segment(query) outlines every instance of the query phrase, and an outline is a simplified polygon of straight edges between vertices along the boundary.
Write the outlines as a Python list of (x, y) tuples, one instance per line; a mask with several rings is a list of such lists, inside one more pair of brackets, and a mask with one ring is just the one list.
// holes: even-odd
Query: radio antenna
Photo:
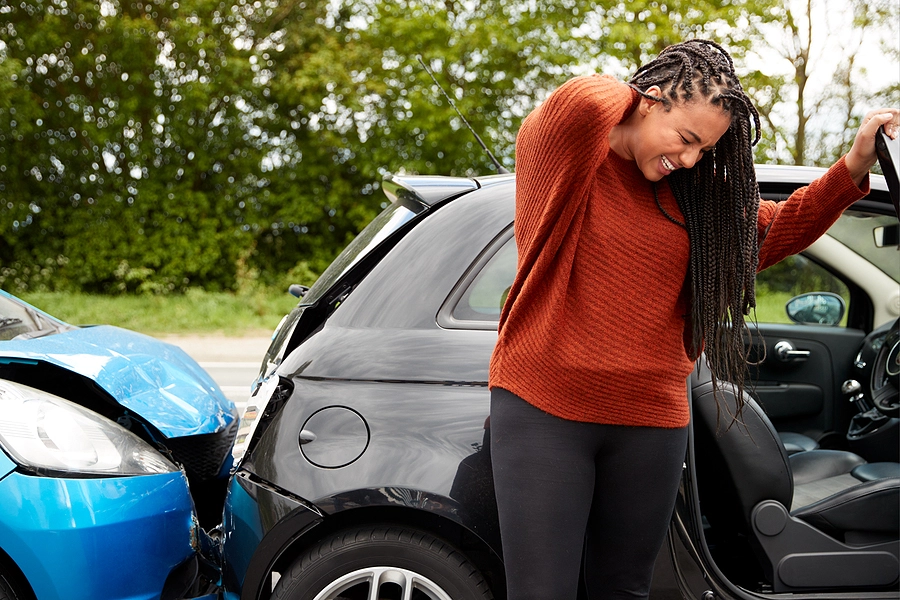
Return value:
[(458, 108), (451, 98), (437, 80), (434, 74), (424, 61), (420, 55), (417, 55), (417, 59), (424, 69), (429, 75), (439, 89), (466, 126), (474, 136), (479, 144), (489, 157), (499, 173), (504, 174), (509, 173), (491, 152), (483, 141)]

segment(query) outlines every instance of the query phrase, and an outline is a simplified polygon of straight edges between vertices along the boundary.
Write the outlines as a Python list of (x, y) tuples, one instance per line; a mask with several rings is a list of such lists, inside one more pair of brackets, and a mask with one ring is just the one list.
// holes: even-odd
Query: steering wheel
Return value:
[(874, 362), (870, 387), (871, 397), (876, 408), (889, 417), (895, 417), (900, 416), (900, 392), (898, 392), (898, 379), (900, 379), (900, 319), (892, 326), (877, 353)]

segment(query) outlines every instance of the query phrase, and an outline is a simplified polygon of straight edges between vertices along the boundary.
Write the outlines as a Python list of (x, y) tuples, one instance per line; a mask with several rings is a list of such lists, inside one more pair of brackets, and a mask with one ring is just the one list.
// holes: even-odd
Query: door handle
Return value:
[(812, 353), (808, 350), (803, 350), (795, 349), (794, 347), (789, 341), (781, 340), (775, 344), (774, 349), (776, 359), (782, 362), (801, 362), (806, 360)]

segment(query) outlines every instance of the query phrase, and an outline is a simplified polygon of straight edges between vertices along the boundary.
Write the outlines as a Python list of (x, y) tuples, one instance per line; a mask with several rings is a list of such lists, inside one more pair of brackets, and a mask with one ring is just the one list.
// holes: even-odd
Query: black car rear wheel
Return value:
[(273, 593), (272, 599), (287, 600), (488, 600), (493, 596), (480, 572), (462, 553), (447, 542), (420, 531), (404, 527), (378, 526), (346, 530), (324, 539), (295, 561), (279, 580)]

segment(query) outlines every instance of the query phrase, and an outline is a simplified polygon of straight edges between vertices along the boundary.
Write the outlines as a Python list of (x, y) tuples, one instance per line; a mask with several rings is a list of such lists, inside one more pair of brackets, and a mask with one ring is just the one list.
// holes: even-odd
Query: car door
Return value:
[[(890, 272), (892, 264), (897, 263), (895, 248), (879, 248), (867, 241), (873, 239), (872, 229), (896, 223), (895, 217), (883, 213), (889, 209), (889, 203), (865, 201), (847, 212), (827, 236), (803, 254), (791, 257), (760, 274), (758, 290), (760, 307), (757, 315), (758, 327), (753, 329), (753, 354), (759, 364), (751, 369), (754, 392), (779, 430), (803, 433), (825, 445), (841, 446), (848, 422), (855, 412), (841, 392), (841, 386), (850, 376), (851, 365), (866, 333), (871, 330), (874, 321), (891, 314), (883, 305), (891, 303), (890, 290), (897, 288), (898, 273), (884, 274), (873, 262)], [(515, 243), (510, 226), (495, 239), (448, 300), (438, 317), (439, 323), (447, 329), (496, 330), (500, 309), (515, 272)], [(814, 292), (825, 292), (838, 297), (846, 310), (836, 324), (803, 324), (791, 322), (784, 307), (791, 298)], [(490, 343), (485, 339), (486, 346), (478, 351), (486, 361), (490, 354)], [(856, 243), (856, 248), (847, 247), (846, 242)]]
[[(750, 367), (754, 387), (752, 392), (761, 403), (778, 430), (802, 433), (817, 440), (822, 447), (845, 447), (845, 435), (850, 420), (857, 411), (841, 388), (851, 380), (852, 368), (863, 339), (869, 331), (900, 316), (900, 262), (897, 258), (897, 216), (889, 195), (880, 184), (867, 197), (847, 210), (833, 227), (804, 253), (789, 258), (759, 274), (757, 281), (757, 328), (750, 334), (751, 356), (756, 364)], [(882, 163), (889, 185), (896, 187), (895, 169), (897, 140), (889, 141), (894, 153), (894, 160)], [(829, 302), (842, 304), (843, 314), (828, 314), (824, 307)], [(768, 195), (761, 181), (763, 197)], [(769, 193), (769, 198), (778, 199), (777, 195)], [(897, 189), (890, 191), (895, 198)]]
[(815, 298), (814, 294), (834, 294), (847, 309), (860, 311), (856, 304), (865, 305), (872, 300), (843, 273), (833, 271), (832, 265), (825, 261), (833, 256), (825, 251), (825, 257), (814, 257), (809, 254), (795, 255), (759, 274), (757, 282), (758, 302), (757, 327), (751, 330), (751, 392), (763, 406), (777, 430), (803, 433), (816, 440), (824, 447), (840, 447), (853, 410), (841, 393), (841, 385), (849, 378), (852, 361), (866, 334), (862, 328), (848, 326), (848, 315), (844, 314), (836, 323), (796, 323), (788, 317), (786, 307), (791, 298)]

